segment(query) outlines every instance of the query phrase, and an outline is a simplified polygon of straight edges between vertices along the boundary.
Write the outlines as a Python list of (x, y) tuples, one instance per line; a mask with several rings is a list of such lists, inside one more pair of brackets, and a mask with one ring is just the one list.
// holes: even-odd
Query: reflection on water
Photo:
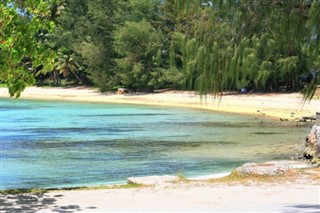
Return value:
[(69, 103), (2, 99), (1, 107), (2, 120), (1, 135), (1, 160), (2, 168), (1, 177), (2, 183), (0, 189), (17, 188), (65, 187), (126, 182), (126, 177), (162, 174), (174, 174), (181, 173), (187, 176), (192, 176), (218, 173), (228, 171), (246, 162), (258, 162), (277, 159), (288, 159), (302, 148), (303, 140), (308, 131), (308, 127), (296, 127), (285, 123), (247, 116), (224, 114), (212, 112), (183, 109), (124, 105)]

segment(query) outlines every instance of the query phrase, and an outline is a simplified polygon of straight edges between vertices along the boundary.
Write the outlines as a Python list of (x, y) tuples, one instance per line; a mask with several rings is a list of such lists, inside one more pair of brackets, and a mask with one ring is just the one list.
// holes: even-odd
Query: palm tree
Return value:
[(80, 68), (80, 65), (74, 60), (73, 55), (65, 55), (59, 54), (60, 56), (55, 64), (55, 67), (54, 72), (58, 72), (58, 74), (62, 74), (64, 77), (68, 77), (70, 74), (70, 73), (74, 75), (78, 81), (78, 83), (83, 84), (82, 80), (80, 78), (77, 74)]

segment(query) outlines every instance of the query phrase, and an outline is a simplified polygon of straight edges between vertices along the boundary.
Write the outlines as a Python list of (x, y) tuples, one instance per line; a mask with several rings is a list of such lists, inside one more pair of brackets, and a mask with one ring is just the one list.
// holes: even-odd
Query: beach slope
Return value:
[(293, 181), (277, 183), (253, 183), (249, 184), (233, 183), (220, 183), (198, 182), (169, 184), (142, 188), (81, 190), (69, 191), (57, 191), (45, 193), (31, 194), (5, 195), (0, 198), (2, 202), (1, 209), (5, 212), (81, 212), (189, 212), (319, 212), (320, 208), (319, 191), (319, 183), (313, 182), (305, 179), (297, 182)]
[[(168, 91), (156, 93), (133, 93), (118, 95), (111, 93), (101, 93), (95, 89), (85, 87), (69, 88), (50, 88), (28, 87), (22, 94), (20, 98), (25, 99), (52, 100), (86, 102), (108, 103), (131, 104), (152, 105), (174, 107), (182, 107), (209, 110), (233, 113), (249, 114), (257, 116), (265, 116), (280, 119), (297, 120), (304, 116), (315, 116), (316, 111), (320, 109), (320, 99), (315, 99), (304, 103), (302, 95), (298, 93), (260, 94), (224, 94), (221, 99), (211, 95), (201, 96), (194, 92), (180, 91)], [(10, 97), (6, 88), (0, 88), (0, 97)]]

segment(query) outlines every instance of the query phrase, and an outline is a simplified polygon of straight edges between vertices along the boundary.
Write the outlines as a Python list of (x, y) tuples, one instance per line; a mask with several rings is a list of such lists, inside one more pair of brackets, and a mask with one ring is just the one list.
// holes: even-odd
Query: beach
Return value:
[(6, 195), (2, 196), (2, 209), (6, 212), (36, 212), (40, 213), (55, 212), (306, 212), (319, 212), (320, 207), (319, 192), (319, 179), (313, 179), (308, 176), (300, 174), (298, 177), (289, 177), (286, 181), (254, 182), (236, 182), (218, 183), (203, 181), (169, 183), (162, 185), (138, 188), (98, 189), (74, 190), (61, 190), (43, 193), (10, 195)]
[[(211, 95), (201, 96), (194, 92), (184, 91), (175, 91), (175, 90), (156, 93), (131, 93), (119, 95), (112, 93), (101, 93), (96, 89), (84, 87), (68, 88), (53, 88), (29, 87), (22, 93), (20, 98), (24, 99), (70, 101), (84, 102), (107, 103), (150, 105), (164, 106), (169, 107), (180, 107), (225, 112), (231, 113), (248, 114), (256, 116), (261, 116), (279, 119), (297, 120), (304, 116), (315, 116), (316, 111), (320, 109), (320, 99), (314, 99), (310, 101), (304, 102), (302, 94), (296, 93), (281, 93), (277, 94), (273, 93), (269, 94), (249, 93), (226, 94), (221, 97), (216, 97)], [(10, 97), (6, 88), (0, 88), (0, 97)]]
[[(123, 187), (74, 190), (56, 190), (47, 192), (0, 195), (0, 212), (123, 212), (248, 212), (319, 212), (320, 204), (319, 169), (309, 169), (295, 174), (284, 179), (264, 182), (250, 181), (232, 181), (225, 182), (207, 181), (210, 177), (203, 180), (171, 182), (144, 187)], [(320, 99), (315, 99), (309, 102), (303, 103), (301, 94), (295, 93), (271, 94), (226, 94), (221, 99), (210, 95), (203, 97), (193, 92), (179, 91), (168, 91), (156, 93), (132, 93), (119, 95), (112, 93), (101, 93), (95, 89), (83, 87), (71, 88), (47, 88), (29, 87), (22, 94), (20, 98), (25, 99), (103, 103), (135, 104), (142, 105), (151, 105), (167, 107), (179, 107), (232, 113), (247, 114), (259, 117), (266, 117), (291, 121), (298, 121), (304, 116), (315, 116), (316, 112), (320, 110)], [(1, 98), (8, 98), (9, 96), (6, 88), (0, 88)]]

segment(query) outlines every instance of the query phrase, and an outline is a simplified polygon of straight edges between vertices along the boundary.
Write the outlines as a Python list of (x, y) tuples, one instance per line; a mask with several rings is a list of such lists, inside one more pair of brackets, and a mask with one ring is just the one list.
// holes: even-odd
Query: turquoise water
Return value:
[(287, 127), (278, 121), (264, 120), (250, 116), (227, 114), (187, 109), (128, 105), (74, 103), (2, 99), (1, 104), (1, 189), (68, 187), (120, 183), (126, 182), (126, 178), (132, 176), (138, 176), (172, 174), (182, 174), (188, 177), (219, 173), (229, 171), (246, 162), (258, 162), (277, 159), (288, 159), (300, 149), (309, 128)]

